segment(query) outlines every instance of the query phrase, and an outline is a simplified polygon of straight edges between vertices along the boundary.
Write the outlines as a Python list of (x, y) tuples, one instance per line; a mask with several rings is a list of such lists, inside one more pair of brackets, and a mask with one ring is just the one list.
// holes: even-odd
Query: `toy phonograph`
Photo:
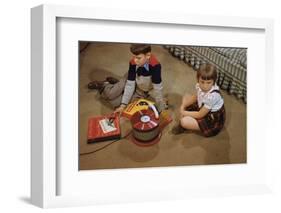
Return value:
[[(129, 139), (135, 144), (141, 146), (150, 146), (155, 144), (159, 142), (160, 140), (163, 128), (170, 123), (172, 119), (167, 112), (161, 112), (160, 116), (153, 102), (144, 99), (140, 99), (127, 106), (127, 108), (123, 111), (122, 116), (129, 118), (131, 122), (132, 130), (132, 134)], [(89, 120), (88, 137), (88, 143), (109, 140), (113, 139), (120, 138), (121, 133), (120, 128), (119, 116), (116, 114), (106, 116), (101, 116), (92, 118)]]
[(144, 109), (136, 111), (132, 116), (130, 120), (131, 120), (132, 128), (132, 135), (131, 140), (136, 144), (142, 146), (149, 146), (159, 142), (161, 136), (160, 127), (160, 120), (158, 111), (157, 111), (155, 106), (151, 103), (145, 102), (145, 99), (140, 102), (143, 105), (147, 104), (147, 109)]
[[(154, 102), (144, 99), (138, 99), (127, 106), (125, 110), (122, 112), (122, 116), (127, 117), (125, 118), (131, 119), (132, 116), (137, 112), (141, 110), (146, 110), (150, 107), (151, 109), (155, 104)], [(156, 110), (155, 106), (153, 110)]]

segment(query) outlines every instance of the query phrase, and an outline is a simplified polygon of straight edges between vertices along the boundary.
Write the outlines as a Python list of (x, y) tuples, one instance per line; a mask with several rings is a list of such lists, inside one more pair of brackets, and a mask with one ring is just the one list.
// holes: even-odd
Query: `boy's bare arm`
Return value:
[(203, 106), (199, 111), (188, 111), (182, 110), (181, 113), (182, 116), (188, 116), (192, 117), (196, 119), (200, 119), (207, 115), (210, 110)]
[(182, 100), (182, 104), (181, 105), (180, 110), (183, 110), (187, 107), (191, 105), (197, 101), (197, 96), (195, 95), (190, 95), (188, 94), (184, 96)]
[(125, 110), (126, 106), (126, 105), (121, 104), (119, 107), (114, 110), (114, 113), (121, 113)]

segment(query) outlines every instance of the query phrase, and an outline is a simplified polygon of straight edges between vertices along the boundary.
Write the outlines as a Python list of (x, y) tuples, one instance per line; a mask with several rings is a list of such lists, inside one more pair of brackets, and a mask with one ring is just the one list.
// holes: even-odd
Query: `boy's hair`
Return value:
[(151, 52), (151, 45), (145, 44), (132, 44), (130, 47), (131, 54), (132, 52), (134, 55), (145, 54)]
[(212, 64), (208, 63), (205, 64), (202, 64), (197, 72), (197, 79), (198, 81), (201, 76), (201, 79), (206, 80), (214, 80), (214, 84), (216, 82), (217, 78), (217, 73), (216, 66)]

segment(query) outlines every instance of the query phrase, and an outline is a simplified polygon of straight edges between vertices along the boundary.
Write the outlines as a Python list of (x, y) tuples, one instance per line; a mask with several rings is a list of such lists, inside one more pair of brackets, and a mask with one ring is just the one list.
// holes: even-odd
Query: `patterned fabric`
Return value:
[[(196, 119), (198, 123), (200, 129), (202, 133), (205, 137), (208, 137), (217, 135), (222, 129), (224, 125), (226, 117), (225, 109), (224, 104), (219, 111), (214, 112), (210, 112), (205, 116), (201, 119)], [(198, 107), (198, 103), (197, 102), (191, 105), (192, 106), (187, 107), (187, 110), (192, 111), (198, 111), (201, 109)]]
[[(160, 101), (164, 102), (163, 98), (162, 89), (163, 89), (162, 85), (161, 72), (161, 65), (158, 61), (154, 55), (151, 55), (148, 65), (140, 67), (138, 67), (135, 63), (134, 58), (131, 59), (129, 64), (128, 77), (125, 87), (124, 92), (122, 99), (122, 104), (128, 105), (127, 104), (129, 103), (134, 92), (136, 87), (141, 90), (147, 92), (153, 89), (158, 90), (162, 90), (158, 91), (157, 95), (161, 97), (156, 97), (158, 101)], [(157, 87), (158, 83), (160, 85)]]
[(211, 63), (217, 66), (218, 74), (217, 85), (222, 89), (227, 90), (231, 94), (233, 94), (237, 97), (242, 99), (246, 104), (247, 94), (247, 50), (244, 48), (223, 48), (211, 47), (189, 46), (163, 46), (170, 51), (171, 54), (180, 59), (183, 60), (190, 65), (197, 71), (202, 63)]
[(213, 47), (209, 48), (223, 55), (244, 67), (247, 68), (246, 66), (247, 62), (247, 58), (246, 56), (247, 52), (245, 48), (211, 48)]
[(145, 65), (140, 67), (135, 64), (134, 58), (131, 59), (129, 64), (128, 77), (125, 86), (124, 91), (121, 102), (122, 104), (127, 105), (130, 101), (135, 91), (135, 89), (137, 89), (144, 92), (150, 92), (153, 88), (153, 92), (157, 107), (160, 112), (168, 107), (165, 100), (164, 101), (163, 92), (163, 88), (161, 74), (161, 65), (158, 61), (156, 57), (152, 54), (149, 60), (149, 63), (145, 64)]

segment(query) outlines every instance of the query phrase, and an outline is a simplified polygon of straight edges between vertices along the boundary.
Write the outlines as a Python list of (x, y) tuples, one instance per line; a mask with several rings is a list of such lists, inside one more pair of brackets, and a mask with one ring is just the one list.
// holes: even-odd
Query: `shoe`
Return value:
[(104, 85), (105, 81), (93, 81), (88, 84), (88, 89), (93, 90), (93, 89), (100, 90), (104, 87)]
[(173, 133), (171, 134), (178, 135), (184, 133), (186, 129), (185, 129), (179, 124), (175, 126), (174, 126), (171, 131)]
[(107, 77), (106, 80), (108, 82), (111, 84), (115, 84), (115, 83), (119, 82), (119, 80), (113, 77)]

